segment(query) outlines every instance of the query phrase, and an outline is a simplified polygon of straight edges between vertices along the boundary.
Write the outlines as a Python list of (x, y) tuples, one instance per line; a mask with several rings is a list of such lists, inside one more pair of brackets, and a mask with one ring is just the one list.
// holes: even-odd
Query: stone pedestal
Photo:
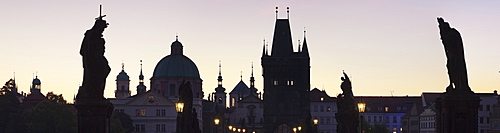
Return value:
[(91, 102), (87, 101), (87, 102), (77, 100), (77, 103), (74, 105), (78, 111), (77, 116), (78, 114), (78, 133), (109, 133), (110, 131), (110, 117), (112, 113), (114, 107), (113, 106), (108, 100), (95, 102), (97, 101)]
[(478, 133), (478, 110), (480, 102), (480, 98), (470, 91), (464, 92), (458, 92), (450, 91), (452, 92), (447, 92), (440, 97), (436, 101), (436, 124), (437, 128), (436, 129), (437, 133), (460, 133), (458, 132), (467, 133)]

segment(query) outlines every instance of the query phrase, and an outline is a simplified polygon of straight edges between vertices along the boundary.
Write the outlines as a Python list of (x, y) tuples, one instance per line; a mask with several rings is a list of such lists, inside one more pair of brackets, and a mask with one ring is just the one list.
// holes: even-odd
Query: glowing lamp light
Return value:
[(214, 118), (214, 121), (215, 125), (219, 125), (220, 120), (216, 118), (215, 120)]
[(184, 103), (183, 103), (180, 101), (176, 103), (176, 110), (178, 113), (182, 113), (184, 107)]
[(228, 126), (229, 130), (232, 130), (234, 128), (232, 126)]
[(358, 106), (359, 112), (363, 113), (364, 111), (365, 113), (366, 103), (360, 102), (359, 104), (358, 102)]
[(302, 127), (300, 126), (297, 128), (299, 132), (300, 130), (301, 132)]
[(316, 125), (317, 125), (319, 121), (318, 118), (314, 118), (313, 120), (313, 124)]

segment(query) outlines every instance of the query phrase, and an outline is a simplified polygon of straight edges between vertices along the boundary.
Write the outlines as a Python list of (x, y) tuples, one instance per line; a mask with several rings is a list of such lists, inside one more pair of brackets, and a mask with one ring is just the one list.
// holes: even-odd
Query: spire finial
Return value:
[(140, 67), (141, 71), (140, 69), (141, 73), (140, 73), (142, 76), (142, 69), (143, 63), (142, 65), (142, 60), (140, 60), (140, 65), (141, 69)]
[(251, 77), (253, 77), (253, 61), (251, 64), (251, 70), (252, 68), (251, 73)]
[(242, 80), (242, 71), (240, 71), (240, 80)]
[(15, 81), (15, 75), (16, 77), (15, 73), (15, 69), (13, 73), (14, 74), (13, 78)]
[(178, 41), (178, 33), (176, 33), (176, 41)]
[(35, 74), (35, 78), (37, 78), (38, 72), (36, 70)]
[(298, 52), (301, 52), (301, 42), (299, 38), (298, 43)]
[(275, 9), (276, 15), (276, 19), (278, 19), (278, 7), (275, 7), (276, 11)]
[(268, 53), (268, 42), (266, 42), (265, 46), (266, 48), (266, 52), (265, 50), (266, 55), (270, 55)]
[(219, 60), (219, 76), (221, 76), (221, 60)]
[(287, 7), (287, 19), (289, 19), (289, 7)]
[(122, 59), (122, 65), (121, 63), (122, 67), (122, 71), (124, 71), (124, 64)]

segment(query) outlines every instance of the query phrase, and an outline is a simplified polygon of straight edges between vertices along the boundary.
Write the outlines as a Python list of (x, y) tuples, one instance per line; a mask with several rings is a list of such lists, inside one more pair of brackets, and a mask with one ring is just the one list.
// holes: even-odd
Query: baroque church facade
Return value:
[(146, 91), (146, 87), (144, 84), (144, 76), (142, 72), (142, 60), (141, 63), (141, 68), (139, 78), (139, 84), (136, 88), (136, 95), (131, 96), (130, 85), (130, 79), (122, 65), (122, 71), (117, 75), (116, 82), (115, 98), (107, 98), (114, 104), (114, 111), (123, 112), (129, 115), (133, 121), (134, 131), (132, 132), (165, 132), (172, 133), (176, 132), (176, 125), (177, 113), (175, 108), (175, 104), (178, 100), (179, 96), (179, 92), (178, 88), (183, 81), (190, 81), (193, 94), (193, 108), (198, 111), (197, 116), (201, 128), (202, 122), (202, 100), (203, 96), (202, 85), (202, 79), (200, 78), (198, 69), (193, 61), (183, 54), (183, 46), (176, 36), (176, 40), (171, 45), (171, 54), (166, 56), (159, 61), (155, 68), (153, 75), (150, 79), (151, 90)]

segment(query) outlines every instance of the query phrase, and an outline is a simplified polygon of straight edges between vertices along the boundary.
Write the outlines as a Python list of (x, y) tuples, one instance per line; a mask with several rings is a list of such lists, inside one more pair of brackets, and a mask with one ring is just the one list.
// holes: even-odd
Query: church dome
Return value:
[(117, 77), (116, 81), (117, 80), (125, 80), (129, 81), (129, 77), (127, 73), (123, 70), (122, 70)]
[(200, 78), (198, 69), (194, 62), (190, 59), (184, 55), (182, 51), (183, 49), (182, 43), (180, 43), (177, 38), (176, 41), (173, 42), (171, 46), (171, 55), (169, 55), (161, 59), (156, 66), (154, 70), (153, 77), (151, 78), (177, 77), (187, 77)]

